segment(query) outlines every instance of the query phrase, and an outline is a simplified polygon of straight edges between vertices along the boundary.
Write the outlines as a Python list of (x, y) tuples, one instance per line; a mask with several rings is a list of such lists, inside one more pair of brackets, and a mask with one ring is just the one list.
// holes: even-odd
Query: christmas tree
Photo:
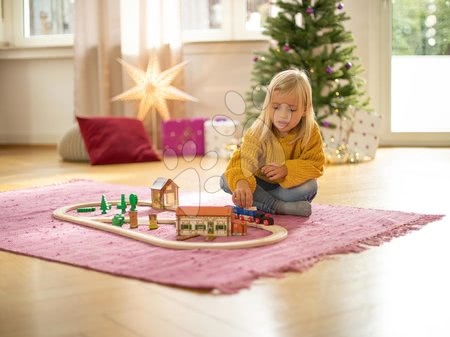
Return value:
[(363, 79), (357, 75), (362, 74), (363, 69), (354, 53), (356, 47), (351, 33), (345, 29), (343, 22), (350, 19), (346, 13), (342, 2), (334, 0), (284, 0), (279, 0), (274, 4), (279, 10), (276, 16), (268, 17), (263, 34), (271, 36), (271, 42), (268, 51), (256, 53), (254, 59), (254, 68), (252, 73), (253, 91), (247, 94), (250, 109), (247, 114), (248, 119), (255, 117), (259, 114), (266, 92), (265, 88), (276, 73), (294, 67), (305, 70), (309, 76), (313, 91), (313, 102), (318, 123), (323, 126), (334, 129), (336, 125), (327, 121), (327, 117), (332, 116), (351, 118), (356, 109), (368, 109), (369, 100), (366, 94)]

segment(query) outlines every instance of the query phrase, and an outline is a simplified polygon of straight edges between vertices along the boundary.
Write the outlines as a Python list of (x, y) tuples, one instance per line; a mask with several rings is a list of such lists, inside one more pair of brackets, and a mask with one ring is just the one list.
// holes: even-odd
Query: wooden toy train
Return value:
[(235, 217), (241, 219), (241, 220), (245, 220), (251, 223), (254, 222), (257, 224), (272, 225), (274, 224), (274, 220), (269, 213), (266, 213), (255, 208), (245, 209), (240, 207), (234, 206), (233, 209), (233, 213)]

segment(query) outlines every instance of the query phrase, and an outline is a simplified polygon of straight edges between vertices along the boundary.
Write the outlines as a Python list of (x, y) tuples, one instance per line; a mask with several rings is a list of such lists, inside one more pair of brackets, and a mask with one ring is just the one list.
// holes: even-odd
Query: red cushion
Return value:
[(79, 127), (92, 165), (107, 164), (159, 161), (160, 159), (154, 150), (144, 127), (141, 121), (135, 118), (121, 117), (83, 117), (77, 116)]

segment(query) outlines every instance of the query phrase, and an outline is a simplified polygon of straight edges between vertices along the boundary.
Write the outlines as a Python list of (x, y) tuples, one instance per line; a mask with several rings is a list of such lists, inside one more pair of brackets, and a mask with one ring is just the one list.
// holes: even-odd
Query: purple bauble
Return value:
[(309, 14), (313, 14), (314, 12), (314, 8), (312, 6), (308, 6), (307, 10), (306, 8), (306, 13)]
[(283, 47), (283, 49), (285, 52), (289, 52), (291, 49), (288, 43), (285, 43)]
[(352, 63), (351, 62), (347, 62), (345, 65), (346, 70), (347, 69), (350, 69), (352, 67)]
[(326, 72), (327, 74), (331, 74), (335, 71), (334, 70), (331, 66), (327, 66), (326, 68)]
[(255, 56), (253, 59), (254, 62), (258, 62), (259, 59), (258, 56)]
[(344, 7), (344, 5), (342, 2), (338, 3), (337, 8), (337, 9), (342, 10)]

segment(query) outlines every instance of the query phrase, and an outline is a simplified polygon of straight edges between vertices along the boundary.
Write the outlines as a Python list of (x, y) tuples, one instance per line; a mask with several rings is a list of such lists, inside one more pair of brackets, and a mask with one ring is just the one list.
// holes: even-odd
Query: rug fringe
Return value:
[(380, 233), (375, 236), (366, 238), (352, 244), (337, 248), (329, 254), (337, 254), (356, 253), (364, 251), (371, 247), (379, 246), (384, 243), (388, 242), (397, 237), (403, 236), (409, 233), (409, 232), (421, 229), (422, 227), (428, 224), (442, 219), (446, 215), (424, 215), (419, 218), (410, 221), (410, 222), (403, 224), (398, 227), (394, 228), (382, 233)]
[(362, 252), (372, 247), (380, 246), (384, 243), (388, 242), (394, 238), (406, 235), (410, 232), (421, 228), (428, 224), (442, 219), (446, 215), (424, 215), (419, 218), (377, 235), (348, 245), (337, 248), (327, 253), (311, 257), (307, 259), (292, 261), (289, 265), (283, 266), (276, 270), (257, 275), (254, 273), (250, 274), (248, 278), (240, 280), (236, 282), (221, 285), (213, 290), (215, 293), (224, 294), (233, 294), (238, 292), (244, 288), (249, 288), (252, 283), (258, 279), (267, 277), (272, 278), (280, 278), (285, 277), (287, 272), (303, 272), (314, 266), (316, 263), (339, 254), (358, 253)]

